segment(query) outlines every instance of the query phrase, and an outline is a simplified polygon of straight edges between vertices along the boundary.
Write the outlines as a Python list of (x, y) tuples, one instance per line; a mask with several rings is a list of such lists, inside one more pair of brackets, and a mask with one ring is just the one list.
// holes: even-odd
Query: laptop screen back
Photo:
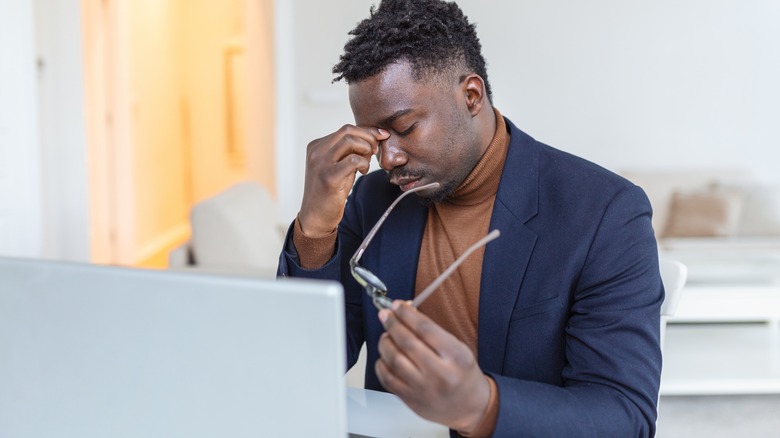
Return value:
[(345, 368), (343, 290), (338, 283), (291, 280), (280, 281), (212, 276), (27, 260), (0, 259), (0, 422), (5, 436), (46, 437), (87, 437), (310, 436), (346, 436), (346, 406), (343, 376)]

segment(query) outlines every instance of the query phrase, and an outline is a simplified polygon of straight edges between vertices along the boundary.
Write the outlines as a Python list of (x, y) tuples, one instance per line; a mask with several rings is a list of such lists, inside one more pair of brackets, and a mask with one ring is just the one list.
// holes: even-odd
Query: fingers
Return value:
[[(428, 317), (406, 302), (396, 301), (393, 306), (393, 312), (388, 312), (387, 320), (393, 328), (400, 326), (405, 327), (405, 330), (399, 327), (397, 330), (390, 329), (385, 321), (385, 329), (396, 339), (396, 332), (400, 336), (408, 336), (411, 334), (422, 342), (433, 352), (438, 356), (445, 359), (450, 359), (454, 351), (459, 352), (459, 348), (461, 344), (453, 335), (442, 328)], [(395, 324), (399, 322), (403, 324)]]
[(381, 357), (385, 359), (388, 365), (401, 377), (408, 382), (417, 381), (427, 376), (431, 368), (437, 366), (438, 356), (411, 331), (401, 323), (393, 323), (394, 319), (391, 315), (388, 320), (387, 330), (380, 341), (378, 348)]
[(316, 143), (310, 144), (308, 161), (313, 169), (321, 169), (320, 176), (322, 183), (331, 186), (339, 185), (345, 179), (353, 177), (356, 171), (365, 174), (369, 171), (372, 155), (378, 150), (379, 140), (375, 139), (378, 133), (370, 130), (347, 125), (330, 137)]
[[(381, 310), (380, 316), (386, 331), (380, 339), (378, 347), (382, 367), (392, 374), (391, 378), (399, 380), (405, 386), (420, 388), (433, 381), (441, 380), (440, 374), (448, 368), (446, 361), (441, 359), (452, 355), (446, 351), (442, 356), (431, 345), (448, 345), (457, 351), (459, 347), (458, 342), (454, 337), (434, 323), (424, 315), (412, 309), (417, 315), (407, 315), (404, 322), (395, 314), (401, 306), (409, 306), (396, 300), (393, 306), (397, 311)], [(406, 320), (412, 322), (412, 325), (407, 325)], [(399, 394), (400, 389), (396, 389), (395, 393)], [(390, 386), (384, 386), (390, 391)]]
[(378, 346), (380, 353), (380, 357), (375, 364), (375, 371), (377, 376), (384, 387), (391, 392), (397, 394), (403, 394), (410, 390), (419, 379), (419, 373), (413, 363), (404, 355), (400, 353), (390, 337), (385, 332), (380, 339)]
[(357, 171), (364, 175), (370, 170), (370, 155), (367, 156), (354, 153), (348, 155), (337, 162), (332, 167), (332, 172), (334, 177), (342, 178), (353, 175)]
[[(371, 159), (379, 150), (379, 143), (389, 137), (389, 132), (376, 128), (366, 128), (346, 125), (337, 131), (330, 135), (310, 143), (307, 150), (307, 166), (319, 174), (323, 183), (330, 186), (339, 185), (343, 181), (352, 177), (356, 171), (365, 174), (369, 171)], [(315, 171), (320, 168), (320, 172)]]
[(396, 394), (404, 394), (407, 388), (419, 387), (424, 381), (430, 368), (435, 366), (436, 357), (429, 347), (422, 342), (406, 327), (395, 318), (389, 310), (380, 311), (386, 331), (381, 337), (377, 347), (381, 358), (377, 361), (377, 375), (385, 388)]
[(325, 137), (313, 141), (307, 146), (306, 168), (303, 199), (298, 217), (302, 229), (307, 236), (316, 237), (328, 235), (336, 228), (342, 217), (344, 204), (354, 182), (357, 172), (368, 173), (372, 156), (379, 148), (379, 143), (389, 137), (389, 132), (375, 128), (369, 128), (346, 125), (337, 131)]
[(333, 157), (334, 161), (340, 161), (353, 154), (364, 156), (369, 159), (378, 152), (379, 142), (388, 138), (389, 132), (376, 128), (366, 128), (349, 125), (345, 125), (338, 131), (333, 134), (333, 142), (328, 148), (328, 153)]

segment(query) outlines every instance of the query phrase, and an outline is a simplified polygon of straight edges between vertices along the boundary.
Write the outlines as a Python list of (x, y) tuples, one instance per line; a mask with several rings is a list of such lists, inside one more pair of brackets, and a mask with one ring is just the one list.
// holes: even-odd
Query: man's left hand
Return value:
[(485, 412), (490, 396), (490, 383), (480, 369), (470, 349), (463, 343), (406, 302), (395, 301), (391, 310), (383, 309), (379, 314), (386, 331), (381, 337), (378, 346), (380, 358), (375, 365), (376, 374), (384, 387), (399, 397), (414, 411), (422, 417), (445, 425), (455, 430), (469, 432), (476, 428)]

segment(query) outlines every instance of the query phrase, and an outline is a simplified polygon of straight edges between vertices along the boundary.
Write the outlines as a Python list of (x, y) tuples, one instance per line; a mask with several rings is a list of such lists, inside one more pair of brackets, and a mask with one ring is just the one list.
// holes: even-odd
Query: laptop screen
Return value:
[(203, 275), (42, 261), (0, 258), (0, 421), (5, 435), (30, 437), (157, 436), (346, 436), (344, 325), (343, 292), (339, 283), (296, 280), (275, 280)]

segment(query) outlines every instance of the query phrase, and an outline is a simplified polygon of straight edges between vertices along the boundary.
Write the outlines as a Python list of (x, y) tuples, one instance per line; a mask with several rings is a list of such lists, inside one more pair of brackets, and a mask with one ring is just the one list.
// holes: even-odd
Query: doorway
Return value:
[(233, 0), (222, 2), (206, 0), (82, 0), (89, 150), (92, 262), (154, 268), (167, 267), (167, 254), (189, 238), (189, 212), (192, 205), (223, 190), (237, 182), (253, 178), (274, 194), (274, 104), (268, 105), (273, 75), (273, 12), (271, 0)]

